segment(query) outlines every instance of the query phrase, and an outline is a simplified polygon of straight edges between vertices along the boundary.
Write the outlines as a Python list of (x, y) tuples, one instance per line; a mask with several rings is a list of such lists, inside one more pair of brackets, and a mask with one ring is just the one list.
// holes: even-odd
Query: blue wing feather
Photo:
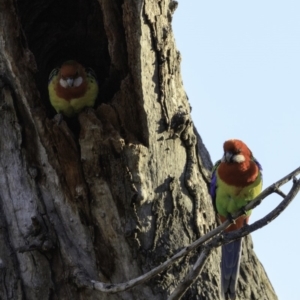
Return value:
[(260, 171), (262, 171), (263, 170), (261, 164), (257, 161), (258, 160), (253, 157), (252, 159), (257, 165)]

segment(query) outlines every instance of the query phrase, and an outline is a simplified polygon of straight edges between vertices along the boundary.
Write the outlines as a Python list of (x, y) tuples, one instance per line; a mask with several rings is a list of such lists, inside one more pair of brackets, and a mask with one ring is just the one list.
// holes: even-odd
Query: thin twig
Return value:
[(190, 272), (186, 277), (183, 282), (180, 283), (169, 297), (168, 300), (179, 300), (184, 294), (189, 287), (197, 278), (204, 265), (204, 264), (213, 248), (219, 247), (220, 245), (225, 244), (237, 239), (245, 236), (258, 229), (262, 228), (268, 224), (280, 215), (291, 202), (300, 190), (300, 180), (294, 180), (293, 185), (290, 191), (283, 201), (274, 209), (264, 217), (250, 225), (245, 226), (238, 230), (225, 234), (221, 236), (215, 236), (212, 240), (205, 244), (204, 249), (197, 261), (201, 261), (202, 265), (198, 272), (194, 272), (195, 265)]
[(284, 198), (286, 197), (285, 193), (283, 193), (280, 189), (276, 189), (278, 190), (273, 191)]
[[(219, 245), (230, 242), (234, 240), (245, 236), (265, 226), (271, 222), (275, 219), (282, 213), (295, 197), (299, 191), (300, 189), (300, 179), (293, 182), (293, 185), (291, 189), (285, 198), (280, 202), (278, 206), (273, 209), (272, 211), (262, 218), (250, 225), (245, 226), (238, 230), (233, 232), (224, 234), (222, 238), (223, 241), (219, 244), (217, 245), (212, 243), (213, 247), (219, 246)], [(206, 245), (208, 248), (208, 244), (214, 241), (214, 240), (213, 240)]]
[(187, 275), (184, 281), (182, 282), (177, 286), (169, 297), (168, 300), (177, 300), (181, 298), (185, 293), (190, 286), (196, 280), (198, 276), (201, 272), (212, 250), (208, 248), (204, 248), (195, 264)]
[[(124, 283), (113, 284), (101, 282), (93, 280), (89, 281), (92, 283), (93, 289), (103, 292), (108, 293), (115, 293), (124, 291), (134, 287), (147, 281), (158, 274), (162, 272), (174, 263), (175, 261), (191, 252), (226, 229), (231, 223), (227, 220), (221, 225), (214, 229), (191, 244), (185, 247), (176, 254), (157, 267), (142, 275), (136, 278), (130, 280)], [(295, 170), (289, 174), (273, 184), (263, 191), (261, 194), (248, 204), (246, 205), (244, 209), (234, 214), (233, 215), (233, 219), (237, 219), (239, 216), (243, 215), (245, 210), (247, 211), (252, 209), (261, 203), (262, 200), (271, 194), (276, 192), (280, 186), (291, 180), (292, 178), (300, 173), (300, 167)], [(217, 247), (232, 240), (236, 239), (239, 237), (228, 238), (226, 233), (222, 238), (216, 237), (221, 240), (216, 244), (212, 247)], [(240, 236), (247, 235), (240, 232)], [(90, 288), (90, 286), (85, 284), (86, 288)], [(258, 222), (255, 222), (252, 226)]]
[(125, 283), (115, 284), (109, 284), (91, 280), (95, 289), (102, 292), (111, 293), (115, 293), (127, 290), (135, 286), (143, 283), (147, 281), (158, 274), (162, 272), (170, 266), (177, 260), (182, 257), (186, 255), (200, 246), (205, 242), (209, 240), (218, 234), (226, 229), (230, 224), (229, 221), (227, 225), (226, 222), (214, 229), (191, 244), (185, 247), (173, 256), (157, 267), (142, 275)]

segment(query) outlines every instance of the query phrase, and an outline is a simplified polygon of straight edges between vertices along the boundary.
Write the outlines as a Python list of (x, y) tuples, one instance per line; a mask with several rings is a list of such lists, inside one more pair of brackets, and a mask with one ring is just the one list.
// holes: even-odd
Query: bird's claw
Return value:
[(231, 224), (235, 224), (236, 223), (234, 218), (233, 218), (232, 214), (228, 213), (227, 218)]
[(245, 216), (246, 215), (247, 215), (248, 212), (245, 210), (245, 207), (242, 207), (241, 210)]

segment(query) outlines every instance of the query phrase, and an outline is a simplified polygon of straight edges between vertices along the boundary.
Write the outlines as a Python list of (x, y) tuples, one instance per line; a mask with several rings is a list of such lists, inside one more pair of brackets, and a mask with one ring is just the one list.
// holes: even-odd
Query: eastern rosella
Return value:
[[(245, 143), (236, 139), (232, 139), (224, 142), (224, 154), (221, 160), (216, 163), (213, 170), (210, 192), (216, 209), (222, 223), (233, 214), (246, 205), (250, 201), (254, 199), (261, 192), (262, 186), (262, 170), (261, 166), (253, 156), (252, 153)], [(239, 239), (228, 244), (222, 245), (221, 274), (221, 293), (223, 299), (236, 299), (236, 293), (237, 281), (239, 273), (242, 240)], [(234, 224), (230, 225), (225, 231), (228, 232), (239, 229), (249, 222), (250, 210), (236, 220)]]
[(95, 73), (89, 68), (85, 69), (82, 65), (75, 61), (71, 60), (63, 63), (61, 67), (53, 69), (49, 76), (48, 88), (50, 101), (56, 111), (68, 117), (72, 117), (78, 113), (84, 108), (93, 106), (97, 97), (98, 91), (98, 86)]

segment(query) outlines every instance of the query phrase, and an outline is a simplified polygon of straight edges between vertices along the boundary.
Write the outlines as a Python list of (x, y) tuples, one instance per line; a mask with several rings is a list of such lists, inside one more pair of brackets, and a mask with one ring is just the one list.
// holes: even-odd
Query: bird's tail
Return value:
[(236, 294), (237, 280), (239, 275), (240, 263), (241, 254), (242, 238), (232, 242), (228, 244), (223, 245), (222, 248), (221, 271), (221, 287), (222, 299), (226, 300), (229, 299), (233, 300), (236, 299)]

